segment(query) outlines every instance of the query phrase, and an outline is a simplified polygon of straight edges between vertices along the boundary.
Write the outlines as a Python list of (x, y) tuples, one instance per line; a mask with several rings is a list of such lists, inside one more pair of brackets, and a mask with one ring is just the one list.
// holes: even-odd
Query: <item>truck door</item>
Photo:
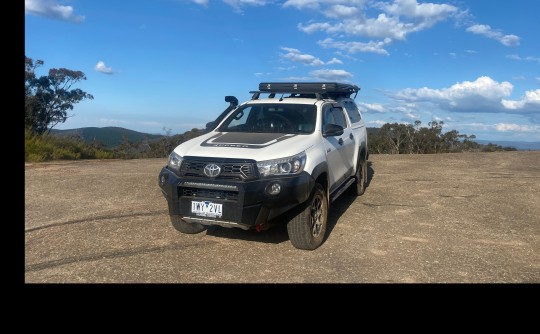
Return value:
[(338, 105), (329, 104), (323, 107), (323, 121), (322, 123), (323, 129), (326, 124), (336, 124), (344, 127), (344, 133), (340, 136), (333, 136), (323, 137), (329, 169), (330, 179), (330, 192), (334, 191), (342, 182), (354, 173), (353, 162), (355, 144), (351, 129), (346, 120), (343, 108)]

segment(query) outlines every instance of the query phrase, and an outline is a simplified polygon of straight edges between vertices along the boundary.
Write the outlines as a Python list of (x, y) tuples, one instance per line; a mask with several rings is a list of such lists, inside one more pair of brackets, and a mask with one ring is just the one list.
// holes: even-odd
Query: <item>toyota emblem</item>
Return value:
[(221, 167), (216, 164), (212, 164), (214, 163), (210, 164), (207, 164), (204, 168), (204, 174), (208, 177), (215, 177), (219, 175), (221, 171)]

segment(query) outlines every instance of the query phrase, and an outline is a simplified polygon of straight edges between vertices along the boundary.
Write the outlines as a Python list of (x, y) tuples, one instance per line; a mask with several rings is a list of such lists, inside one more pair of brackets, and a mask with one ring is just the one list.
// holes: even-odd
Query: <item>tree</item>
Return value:
[(441, 153), (444, 146), (444, 141), (442, 137), (442, 128), (444, 124), (443, 120), (439, 122), (435, 121), (430, 121), (432, 122), (428, 122), (428, 126), (430, 126), (430, 131), (432, 135), (433, 140), (432, 138), (433, 152), (431, 153)]
[(74, 104), (86, 99), (93, 99), (93, 96), (78, 88), (72, 89), (73, 85), (82, 80), (86, 80), (85, 74), (80, 71), (75, 71), (64, 68), (54, 68), (50, 69), (47, 76), (36, 77), (35, 70), (45, 63), (41, 60), (34, 60), (25, 56), (25, 126), (34, 134), (41, 134), (47, 131), (48, 132), (55, 126), (60, 123), (64, 123), (70, 116), (66, 115), (69, 110), (73, 110)]
[(408, 144), (406, 142), (408, 138), (408, 128), (413, 126), (403, 124), (395, 123), (386, 123), (380, 128), (379, 132), (382, 137), (386, 139), (386, 144), (391, 147), (390, 153), (398, 154), (403, 153), (407, 150)]
[(455, 152), (460, 143), (459, 139), (460, 137), (459, 132), (456, 130), (452, 130), (442, 135), (442, 138), (447, 152)]

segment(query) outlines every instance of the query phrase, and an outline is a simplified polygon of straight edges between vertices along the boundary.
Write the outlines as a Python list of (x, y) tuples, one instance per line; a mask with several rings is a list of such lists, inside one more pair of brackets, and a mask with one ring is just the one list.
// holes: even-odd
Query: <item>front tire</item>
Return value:
[(172, 215), (170, 216), (171, 222), (172, 224), (175, 229), (183, 233), (188, 234), (196, 234), (204, 231), (207, 228), (203, 225), (198, 223), (190, 223), (183, 220), (180, 216), (176, 215)]
[(287, 225), (287, 229), (290, 241), (295, 248), (307, 250), (313, 250), (319, 247), (322, 243), (324, 239), (327, 225), (328, 209), (328, 202), (325, 190), (322, 185), (316, 183), (312, 194), (305, 207), (301, 212), (291, 219)]

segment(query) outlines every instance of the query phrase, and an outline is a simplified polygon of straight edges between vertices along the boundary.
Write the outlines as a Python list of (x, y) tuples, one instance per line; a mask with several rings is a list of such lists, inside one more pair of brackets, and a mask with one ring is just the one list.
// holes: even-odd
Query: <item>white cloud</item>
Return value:
[(359, 42), (352, 42), (336, 41), (331, 38), (327, 38), (324, 40), (318, 41), (317, 44), (324, 48), (334, 48), (345, 51), (349, 53), (367, 52), (385, 55), (390, 55), (383, 47), (391, 41), (388, 39), (385, 41), (371, 41), (367, 43)]
[(106, 66), (104, 62), (102, 61), (98, 61), (94, 68), (97, 71), (106, 74), (113, 74), (114, 72), (112, 68)]
[[(346, 35), (361, 36), (372, 38), (388, 38), (400, 40), (404, 40), (408, 33), (420, 31), (431, 27), (438, 22), (444, 20), (458, 11), (457, 7), (445, 4), (438, 4), (428, 3), (418, 4), (416, 0), (395, 0), (393, 4), (382, 2), (369, 2), (374, 9), (378, 9), (384, 11), (375, 17), (368, 17), (366, 12), (362, 6), (354, 6), (334, 5), (328, 8), (324, 7), (320, 11), (325, 15), (331, 18), (346, 18), (343, 20), (335, 23), (323, 22), (314, 22), (307, 25), (299, 25), (299, 29), (307, 33), (311, 33), (315, 31), (324, 31), (331, 34), (338, 33), (345, 33)], [(312, 4), (311, 0), (307, 2), (301, 1), (303, 5)], [(406, 18), (411, 20), (404, 21), (401, 19)], [(341, 1), (347, 3), (347, 1)]]
[(536, 89), (538, 90), (526, 91), (524, 96), (519, 100), (509, 100), (503, 99), (501, 102), (504, 107), (511, 110), (517, 110), (534, 112), (540, 114), (540, 89)]
[(531, 56), (523, 57), (520, 56), (515, 54), (513, 54), (505, 56), (510, 59), (522, 61), (531, 61), (536, 62), (540, 64), (540, 57), (535, 57)]
[(310, 34), (320, 30), (320, 31), (324, 31), (328, 33), (338, 33), (342, 27), (338, 26), (333, 26), (332, 24), (328, 23), (322, 23), (318, 22), (320, 23), (311, 23), (307, 25), (298, 24), (298, 29), (306, 33)]
[(288, 71), (296, 68), (296, 66), (292, 66), (286, 67), (281, 66), (276, 68), (278, 69), (276, 70), (283, 71)]
[(528, 117), (534, 122), (540, 122), (540, 89), (527, 91), (521, 99), (517, 100), (511, 100), (507, 98), (512, 94), (513, 86), (509, 81), (498, 82), (486, 76), (477, 78), (475, 81), (464, 81), (453, 85), (448, 88), (438, 89), (432, 89), (427, 87), (416, 89), (408, 88), (389, 95), (392, 98), (401, 101), (432, 104), (443, 110), (454, 112), (481, 113), (497, 113), (520, 114)]
[(269, 2), (266, 0), (224, 0), (222, 1), (232, 6), (250, 5), (255, 6), (263, 6), (267, 4)]
[(377, 6), (389, 14), (397, 16), (403, 16), (422, 20), (420, 25), (427, 27), (431, 26), (437, 22), (445, 19), (451, 15), (458, 12), (458, 10), (455, 6), (444, 4), (424, 3), (420, 4), (415, 0), (395, 0), (393, 4), (385, 3), (378, 3)]
[(478, 52), (474, 50), (466, 50), (467, 53), (472, 54), (477, 54)]
[(380, 120), (374, 120), (370, 121), (367, 121), (367, 124), (382, 127), (383, 125), (388, 123), (388, 121)]
[(333, 58), (329, 61), (325, 64), (342, 64), (344, 63), (340, 60), (334, 57), (335, 58)]
[(344, 33), (347, 35), (382, 39), (389, 38), (397, 40), (404, 40), (407, 34), (414, 31), (419, 31), (419, 27), (412, 23), (406, 23), (400, 22), (398, 18), (394, 17), (390, 17), (383, 13), (380, 13), (377, 18), (357, 18), (344, 20), (333, 24), (328, 22), (317, 22), (306, 25), (298, 24), (299, 30), (308, 33), (313, 33), (317, 31), (322, 31), (331, 34)]
[(325, 64), (323, 61), (316, 57), (312, 55), (306, 54), (301, 53), (301, 51), (297, 49), (285, 47), (281, 47), (282, 51), (283, 50), (288, 52), (286, 54), (282, 54), (281, 57), (290, 60), (294, 62), (298, 62), (306, 65), (315, 66), (321, 66)]
[[(243, 12), (242, 7), (247, 6), (263, 6), (267, 4), (269, 2), (266, 0), (221, 0), (233, 8), (236, 12), (241, 13)], [(204, 0), (198, 0), (201, 1), (206, 1)]]
[(540, 131), (540, 126), (536, 125), (522, 125), (511, 123), (499, 123), (495, 125), (495, 129), (498, 131), (503, 132), (536, 132)]
[(73, 6), (68, 6), (60, 5), (57, 0), (25, 0), (25, 13), (28, 14), (50, 18), (55, 19), (77, 23), (80, 23), (84, 21), (85, 17), (80, 15), (75, 15)]
[(190, 0), (193, 2), (199, 5), (206, 6), (204, 7), (208, 6), (209, 0)]
[(416, 115), (411, 112), (407, 112), (403, 114), (409, 119), (415, 120), (419, 119), (419, 116)]
[(438, 89), (425, 88), (415, 89), (408, 88), (396, 93), (391, 97), (401, 100), (415, 102), (427, 102), (432, 103), (444, 110), (460, 112), (499, 112), (505, 110), (501, 102), (504, 97), (508, 97), (511, 93), (513, 89), (513, 85), (508, 82), (499, 83), (486, 76), (477, 78), (474, 82), (466, 81), (455, 84), (448, 88)]
[(319, 70), (315, 70), (310, 72), (310, 75), (314, 77), (318, 80), (321, 80), (326, 81), (324, 80), (333, 81), (345, 81), (353, 77), (354, 76), (350, 73), (344, 70), (330, 69), (323, 69)]
[(520, 38), (515, 35), (505, 35), (498, 30), (494, 30), (488, 25), (476, 24), (467, 28), (466, 31), (471, 33), (485, 36), (485, 37), (499, 41), (502, 44), (506, 46), (519, 46), (520, 42)]
[(414, 112), (418, 111), (416, 105), (413, 103), (404, 103), (406, 104), (401, 104), (397, 106), (391, 106), (386, 108), (391, 112), (396, 112), (400, 113), (404, 115), (404, 119), (411, 119), (415, 120), (420, 118), (418, 116), (412, 112)]
[(336, 51), (335, 54), (343, 58), (345, 58), (354, 61), (358, 61), (363, 62), (362, 60), (358, 60), (360, 59), (354, 57), (349, 54), (344, 53), (341, 51)]
[[(418, 32), (430, 28), (439, 22), (453, 16), (457, 17), (460, 12), (458, 8), (449, 4), (419, 3), (415, 0), (374, 1), (354, 0), (289, 0), (285, 2), (284, 7), (292, 6), (301, 9), (307, 8), (319, 11), (329, 19), (325, 21), (318, 21), (312, 20), (306, 23), (301, 23), (297, 26), (299, 30), (309, 34), (317, 32), (323, 32), (331, 36), (319, 42), (320, 46), (337, 48), (351, 53), (364, 52), (388, 55), (388, 51), (383, 47), (395, 40), (404, 41), (409, 33)], [(362, 37), (373, 39), (370, 41), (356, 41), (344, 40), (351, 37), (357, 38)], [(339, 40), (333, 41), (339, 36)]]
[(371, 103), (373, 104), (360, 102), (358, 104), (359, 107), (363, 107), (366, 112), (371, 112), (371, 111), (379, 113), (383, 113), (387, 111), (383, 105), (378, 103)]
[(494, 129), (495, 127), (496, 126), (484, 123), (477, 122), (474, 122), (470, 123), (455, 123), (458, 124), (464, 128), (468, 128), (472, 130), (486, 131), (490, 131)]
[(346, 6), (339, 4), (335, 5), (334, 5), (327, 9), (324, 13), (327, 17), (332, 18), (344, 18), (351, 17), (355, 15), (359, 12), (359, 8), (350, 6)]
[(318, 9), (319, 7), (319, 0), (287, 0), (283, 5), (283, 7), (294, 7), (298, 9)]

